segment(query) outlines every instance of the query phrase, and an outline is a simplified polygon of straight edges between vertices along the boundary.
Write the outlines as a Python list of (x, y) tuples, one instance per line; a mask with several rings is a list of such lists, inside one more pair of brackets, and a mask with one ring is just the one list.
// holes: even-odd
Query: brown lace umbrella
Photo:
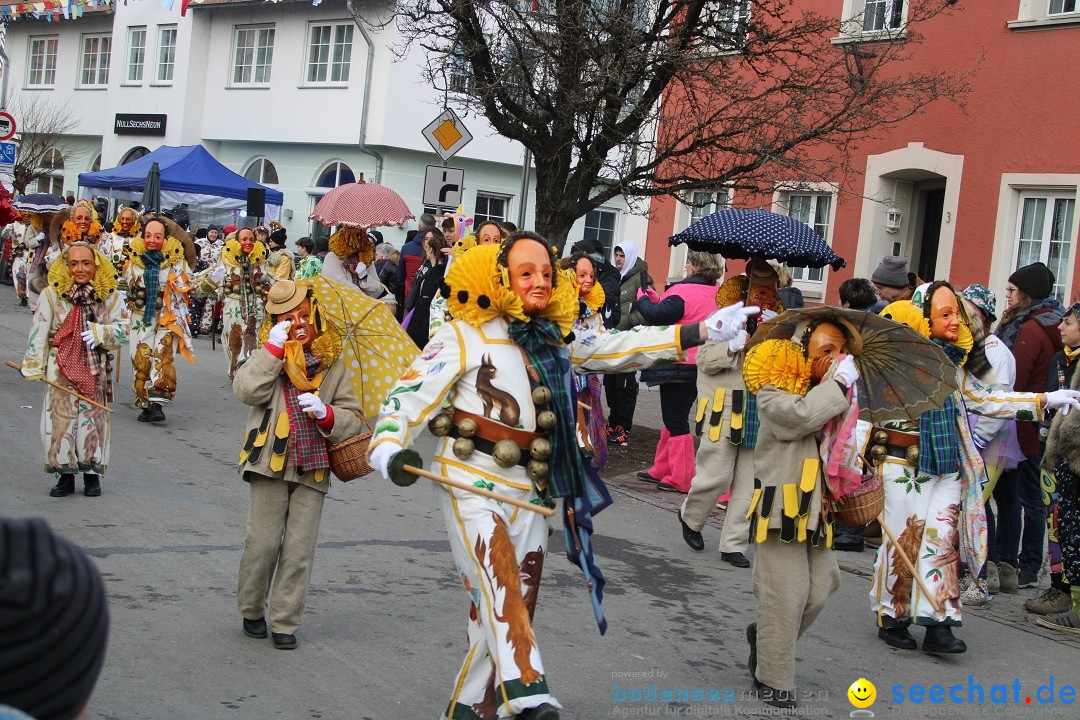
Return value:
[(825, 306), (789, 310), (766, 322), (761, 323), (748, 343), (748, 348), (768, 339), (801, 339), (793, 336), (813, 320), (827, 320), (843, 326), (861, 342), (861, 348), (851, 348), (860, 375), (857, 386), (860, 419), (877, 424), (892, 420), (918, 420), (921, 414), (932, 409), (940, 409), (949, 395), (957, 390), (955, 366), (940, 347), (908, 326), (872, 313)]

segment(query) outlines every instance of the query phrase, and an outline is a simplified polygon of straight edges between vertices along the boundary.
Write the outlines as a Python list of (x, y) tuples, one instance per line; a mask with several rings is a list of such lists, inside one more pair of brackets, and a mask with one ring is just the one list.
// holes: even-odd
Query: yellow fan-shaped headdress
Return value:
[(754, 394), (767, 385), (772, 385), (784, 391), (803, 396), (808, 390), (810, 385), (811, 365), (801, 345), (791, 340), (770, 339), (757, 344), (746, 353), (743, 370), (744, 381), (748, 390)]
[[(746, 299), (748, 277), (744, 275), (739, 275), (730, 278), (722, 283), (717, 291), (716, 300), (718, 308), (724, 308)], [(773, 307), (761, 309), (768, 309), (779, 314), (785, 309), (777, 293)]]
[[(79, 246), (90, 248), (94, 254), (94, 262), (97, 269), (95, 276), (90, 283), (94, 290), (94, 298), (100, 302), (108, 298), (118, 287), (118, 280), (116, 271), (111, 261), (95, 246), (89, 243), (81, 242)], [(48, 283), (62, 296), (69, 292), (74, 284), (74, 280), (67, 265), (67, 256), (72, 244), (64, 248), (62, 255), (50, 265), (48, 272)]]
[[(239, 258), (243, 254), (241, 249), (240, 242), (234, 234), (230, 234), (229, 238), (222, 247), (221, 254), (222, 261), (225, 266), (231, 268), (241, 267)], [(252, 251), (248, 256), (252, 266), (262, 265), (266, 260), (269, 254), (266, 245), (260, 241), (255, 240)]]
[(343, 227), (331, 236), (328, 242), (329, 250), (342, 259), (355, 255), (366, 265), (370, 264), (374, 258), (374, 243), (363, 230), (353, 228)]

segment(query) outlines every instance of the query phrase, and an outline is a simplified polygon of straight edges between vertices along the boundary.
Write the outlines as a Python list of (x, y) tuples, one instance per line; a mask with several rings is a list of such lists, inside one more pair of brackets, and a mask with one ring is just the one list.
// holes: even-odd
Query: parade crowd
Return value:
[[(600, 633), (605, 633), (603, 559), (593, 552), (591, 536), (611, 498), (602, 478), (609, 447), (633, 444), (639, 383), (658, 387), (663, 426), (651, 465), (637, 479), (684, 497), (672, 525), (693, 551), (705, 550), (704, 526), (718, 505), (726, 510), (718, 547), (721, 562), (752, 570), (757, 619), (746, 628), (750, 681), (760, 700), (780, 708), (797, 706), (795, 646), (841, 583), (836, 552), (878, 548), (864, 622), (890, 648), (963, 654), (963, 609), (1036, 584), (1047, 566), (1051, 586), (1023, 606), (1047, 629), (1080, 634), (1080, 410), (1080, 304), (1062, 305), (1053, 273), (1040, 261), (1015, 270), (1004, 288), (1004, 304), (986, 286), (917, 278), (903, 257), (885, 257), (870, 277), (844, 280), (837, 307), (806, 308), (783, 263), (760, 256), (737, 262), (700, 250), (688, 251), (684, 279), (659, 287), (633, 240), (606, 247), (586, 238), (559, 254), (545, 238), (505, 223), (423, 213), (400, 249), (386, 243), (376, 229), (341, 227), (330, 236), (289, 241), (282, 226), (188, 228), (186, 218), (120, 207), (110, 223), (90, 201), (51, 210), (27, 210), (1, 233), (13, 243), (16, 301), (33, 311), (20, 373), (44, 385), (40, 432), (51, 497), (81, 494), (107, 503), (111, 402), (127, 393), (112, 385), (118, 362), (130, 360), (138, 421), (159, 427), (181, 396), (175, 362), (196, 363), (192, 338), (205, 334), (221, 344), (234, 397), (251, 409), (238, 437), (240, 477), (249, 485), (250, 505), (237, 582), (238, 631), (287, 651), (298, 644), (323, 507), (339, 455), (361, 438), (368, 482), (436, 481), (456, 572), (468, 597), (467, 649), (441, 718), (556, 720), (561, 709), (532, 625), (550, 537), (562, 538), (567, 559), (580, 571)], [(104, 658), (109, 614), (100, 577), (85, 555), (38, 520), (0, 520), (0, 634), (0, 703), (37, 719), (84, 717)], [(339, 299), (375, 305), (400, 336), (402, 363), (374, 412), (354, 384), (354, 364), (342, 361), (352, 339), (332, 317)], [(908, 391), (916, 413), (870, 422), (868, 326), (894, 329), (896, 359), (917, 346), (938, 368)], [(844, 513), (873, 495), (881, 507), (857, 523)], [(436, 437), (434, 457), (424, 460), (410, 448), (425, 431)]]

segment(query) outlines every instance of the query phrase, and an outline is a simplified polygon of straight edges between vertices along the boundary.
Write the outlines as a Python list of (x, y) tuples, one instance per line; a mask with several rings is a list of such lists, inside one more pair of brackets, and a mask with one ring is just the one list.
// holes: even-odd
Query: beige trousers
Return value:
[(325, 494), (305, 486), (250, 473), (250, 505), (244, 544), (239, 571), (237, 596), (239, 611), (244, 618), (253, 620), (264, 617), (269, 594), (268, 620), (271, 632), (293, 634), (300, 625), (306, 601), (309, 579), (313, 563)]
[(795, 690), (795, 650), (797, 640), (810, 626), (824, 607), (829, 596), (840, 586), (840, 573), (834, 551), (806, 543), (785, 543), (779, 539), (779, 531), (769, 530), (766, 541), (756, 546), (753, 576), (753, 587), (757, 602), (757, 680), (777, 690)]
[(681, 510), (683, 519), (690, 528), (701, 531), (714, 508), (718, 498), (730, 489), (731, 494), (719, 545), (720, 552), (743, 552), (747, 550), (750, 525), (747, 516), (753, 492), (754, 462), (754, 452), (732, 444), (725, 436), (714, 442), (703, 436), (699, 445), (696, 458), (696, 472)]

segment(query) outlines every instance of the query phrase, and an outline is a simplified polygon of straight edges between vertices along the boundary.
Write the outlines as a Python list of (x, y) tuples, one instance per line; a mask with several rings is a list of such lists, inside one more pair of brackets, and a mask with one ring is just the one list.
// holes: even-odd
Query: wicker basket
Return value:
[(839, 508), (833, 514), (835, 520), (843, 525), (856, 526), (867, 524), (876, 518), (883, 512), (885, 499), (884, 486), (879, 474), (875, 472), (865, 481), (859, 490), (845, 498)]
[(337, 478), (343, 482), (348, 482), (373, 472), (373, 468), (368, 463), (366, 457), (373, 432), (371, 425), (364, 419), (365, 429), (359, 434), (340, 443), (328, 447), (330, 469)]

